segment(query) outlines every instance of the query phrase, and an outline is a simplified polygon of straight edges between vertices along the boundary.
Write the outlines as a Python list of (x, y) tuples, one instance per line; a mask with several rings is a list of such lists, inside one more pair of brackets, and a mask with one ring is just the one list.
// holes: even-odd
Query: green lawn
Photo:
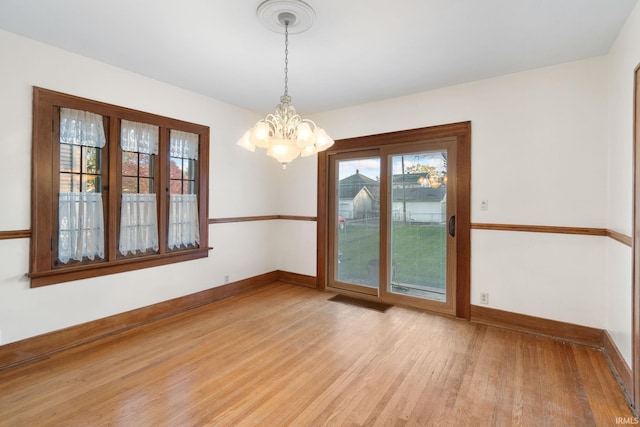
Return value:
[[(446, 231), (444, 226), (394, 224), (392, 236), (392, 259), (395, 266), (394, 283), (403, 283), (444, 289), (446, 277), (446, 264), (444, 256), (446, 248)], [(378, 229), (375, 224), (363, 225), (350, 222), (344, 229), (339, 231), (338, 248), (341, 261), (338, 265), (338, 279), (345, 282), (377, 287), (377, 265), (379, 246)]]

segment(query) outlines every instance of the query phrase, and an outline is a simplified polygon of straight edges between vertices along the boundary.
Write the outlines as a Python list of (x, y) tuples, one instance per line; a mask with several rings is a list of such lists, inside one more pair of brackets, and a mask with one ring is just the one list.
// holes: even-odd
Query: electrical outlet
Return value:
[(487, 293), (480, 293), (480, 303), (483, 304), (488, 304), (489, 302), (489, 294)]
[(480, 205), (480, 209), (483, 210), (488, 210), (488, 200), (484, 199), (486, 200), (481, 200)]
[(224, 284), (228, 284), (229, 282), (229, 275), (225, 275), (224, 278)]

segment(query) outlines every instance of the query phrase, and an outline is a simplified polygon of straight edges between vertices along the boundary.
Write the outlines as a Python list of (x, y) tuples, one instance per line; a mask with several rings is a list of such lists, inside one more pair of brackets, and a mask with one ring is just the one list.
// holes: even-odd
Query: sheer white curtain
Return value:
[[(58, 258), (63, 264), (73, 260), (81, 261), (85, 257), (93, 260), (96, 256), (104, 259), (104, 219), (102, 195), (100, 192), (60, 192), (58, 203)], [(60, 115), (60, 143), (101, 148), (105, 145), (106, 139), (104, 131), (102, 116), (93, 113), (65, 108), (61, 108)]]
[(158, 233), (157, 218), (156, 197), (155, 193), (146, 194), (138, 193), (123, 193), (122, 198), (121, 219), (119, 249), (123, 256), (130, 252), (134, 253), (138, 250), (143, 252), (148, 249), (158, 250)]
[[(148, 249), (158, 250), (157, 202), (155, 193), (122, 193), (119, 250), (124, 256), (130, 253), (134, 254), (138, 251), (144, 252)], [(121, 120), (121, 148), (125, 151), (154, 155), (158, 153), (158, 137), (159, 127), (151, 125), (123, 120)]]
[[(169, 224), (168, 235), (168, 247), (171, 249), (177, 248), (182, 245), (186, 246), (191, 245), (198, 246), (199, 239), (198, 203), (196, 194), (170, 194)], [(170, 153), (172, 157), (198, 160), (198, 135), (187, 132), (171, 130), (170, 137)]]
[(197, 194), (170, 194), (170, 200), (168, 246), (171, 249), (191, 244), (195, 246), (199, 245), (199, 228), (198, 213)]
[(104, 258), (104, 233), (103, 212), (102, 193), (97, 193), (81, 192), (77, 193), (59, 193), (59, 231), (58, 258), (62, 263), (66, 263), (71, 259), (79, 261), (86, 257), (92, 260), (96, 257)]

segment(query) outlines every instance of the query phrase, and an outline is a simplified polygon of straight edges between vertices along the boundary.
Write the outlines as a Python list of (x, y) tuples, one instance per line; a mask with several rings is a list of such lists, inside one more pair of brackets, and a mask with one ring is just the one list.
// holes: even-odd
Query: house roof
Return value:
[(420, 173), (412, 173), (398, 174), (394, 174), (392, 178), (393, 185), (402, 185), (400, 184), (414, 185), (418, 183), (420, 178), (428, 179), (430, 173), (426, 172)]
[(357, 169), (356, 173), (339, 181), (339, 199), (353, 199), (364, 187), (374, 199), (378, 199), (379, 195), (379, 189), (380, 185), (378, 181), (361, 174)]
[[(420, 176), (429, 176), (423, 172), (422, 174), (399, 174), (393, 176), (394, 189), (393, 192), (393, 201), (424, 202), (439, 202), (444, 199), (446, 192), (446, 186), (441, 186), (437, 188), (425, 187), (415, 185)], [(356, 171), (356, 173), (339, 181), (339, 199), (354, 199), (363, 189), (369, 193), (374, 200), (379, 199), (380, 191), (380, 185), (379, 181), (370, 178)], [(403, 180), (407, 186), (405, 189), (401, 187)]]
[(443, 185), (437, 188), (425, 187), (420, 187), (394, 188), (393, 193), (393, 202), (399, 202), (403, 201), (412, 202), (441, 202), (446, 194), (446, 186)]

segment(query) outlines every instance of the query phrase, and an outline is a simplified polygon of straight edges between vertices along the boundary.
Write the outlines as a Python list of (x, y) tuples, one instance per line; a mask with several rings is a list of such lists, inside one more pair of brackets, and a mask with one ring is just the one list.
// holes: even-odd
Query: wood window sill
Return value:
[(129, 271), (181, 262), (196, 259), (208, 257), (208, 252), (214, 248), (208, 247), (206, 248), (191, 249), (149, 256), (132, 258), (71, 267), (66, 267), (37, 272), (28, 273), (27, 275), (31, 280), (31, 287), (38, 287), (53, 284), (101, 276), (104, 275)]

